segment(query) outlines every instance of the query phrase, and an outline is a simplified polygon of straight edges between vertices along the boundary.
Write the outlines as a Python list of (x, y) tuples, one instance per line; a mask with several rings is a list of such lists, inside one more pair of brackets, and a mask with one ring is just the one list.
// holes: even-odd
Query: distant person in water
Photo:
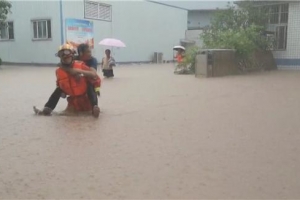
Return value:
[(185, 51), (183, 49), (179, 49), (178, 48), (177, 53), (175, 57), (178, 64), (181, 64), (183, 61)]
[(111, 57), (111, 51), (108, 49), (106, 49), (105, 52), (105, 57), (103, 57), (101, 65), (102, 70), (103, 74), (104, 77), (109, 78), (114, 77), (113, 68), (115, 65), (115, 61), (113, 57)]
[(176, 73), (180, 71), (185, 69), (187, 67), (185, 66), (183, 60), (184, 62), (185, 50), (183, 49), (178, 49), (176, 50), (177, 52), (175, 57), (176, 61), (176, 65), (174, 73)]

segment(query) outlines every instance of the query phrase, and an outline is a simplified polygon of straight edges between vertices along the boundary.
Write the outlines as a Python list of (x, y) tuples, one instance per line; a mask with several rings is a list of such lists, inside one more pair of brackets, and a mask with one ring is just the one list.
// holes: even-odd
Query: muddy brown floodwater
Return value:
[[(99, 120), (89, 116), (67, 117), (63, 116), (41, 117), (33, 115), (32, 105), (36, 105), (41, 108), (55, 87), (54, 67), (3, 67), (0, 71), (0, 198), (24, 198), (28, 199), (61, 198), (67, 199), (90, 198), (164, 199), (217, 198), (294, 199), (300, 197), (300, 71), (276, 71), (240, 76), (206, 79), (197, 79), (192, 76), (184, 76), (174, 75), (172, 65), (134, 65), (115, 68), (116, 79), (104, 80), (100, 100), (102, 112)], [(61, 98), (57, 111), (63, 110), (66, 106), (65, 100)]]

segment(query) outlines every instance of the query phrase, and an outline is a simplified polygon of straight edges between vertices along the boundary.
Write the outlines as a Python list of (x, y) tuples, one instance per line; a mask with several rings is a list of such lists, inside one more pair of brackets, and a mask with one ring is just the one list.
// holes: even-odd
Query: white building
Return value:
[(187, 10), (148, 1), (110, 1), (88, 0), (76, 0), (72, 1), (62, 0), (50, 1), (12, 1), (12, 12), (8, 17), (8, 28), (1, 29), (0, 44), (0, 57), (5, 62), (16, 63), (53, 64), (58, 62), (58, 59), (54, 56), (60, 44), (66, 41), (66, 19), (75, 19), (88, 20), (93, 22), (93, 30), (95, 47), (93, 51), (94, 55), (100, 60), (102, 58), (105, 48), (97, 44), (104, 38), (116, 38), (121, 40), (125, 43), (127, 47), (123, 49), (114, 49), (114, 56), (118, 62), (147, 62), (151, 61), (155, 52), (163, 52), (163, 60), (173, 60), (173, 54), (172, 47), (178, 44), (180, 39), (184, 38), (187, 27)]
[(211, 20), (213, 16), (216, 11), (216, 9), (213, 9), (209, 10), (192, 10), (188, 11), (188, 30), (201, 30), (207, 26), (209, 26), (211, 22)]
[(279, 69), (300, 69), (300, 38), (299, 34), (300, 28), (299, 24), (300, 22), (300, 1), (257, 1), (256, 3), (260, 6), (264, 6), (269, 14), (268, 28), (268, 32), (274, 40), (273, 50), (273, 54)]
[[(275, 40), (273, 54), (279, 69), (300, 69), (300, 35), (299, 37), (300, 29), (300, 1), (290, 1), (286, 0), (284, 1), (256, 1), (260, 4), (267, 7), (270, 14), (269, 22), (268, 31), (272, 32)], [(186, 35), (187, 39), (191, 39), (196, 40), (197, 36), (200, 33), (202, 28), (210, 24), (210, 20), (214, 12), (218, 9), (222, 9), (226, 8), (227, 2), (216, 1), (212, 2), (212, 1), (185, 2), (183, 1), (179, 2), (175, 2), (168, 1), (168, 4), (180, 6), (188, 10), (188, 30)]]
[(274, 1), (272, 2), (268, 2), (267, 6), (268, 6), (270, 10), (269, 31), (274, 32), (275, 42), (273, 54), (276, 60), (277, 64), (280, 69), (300, 69), (300, 35), (299, 37), (300, 27), (299, 25), (300, 21), (300, 1)]

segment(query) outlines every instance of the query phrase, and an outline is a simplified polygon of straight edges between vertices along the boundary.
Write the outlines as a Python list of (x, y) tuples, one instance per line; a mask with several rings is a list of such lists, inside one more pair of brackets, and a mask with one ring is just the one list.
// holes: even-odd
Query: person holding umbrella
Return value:
[(175, 57), (178, 64), (182, 63), (184, 57), (185, 49), (183, 46), (176, 46), (172, 49), (176, 51), (177, 51), (176, 55)]
[[(101, 65), (102, 70), (103, 74), (104, 77), (109, 78), (114, 77), (113, 68), (115, 65), (116, 67), (115, 60), (111, 55), (111, 51), (108, 49), (105, 50), (105, 55), (102, 60)], [(110, 47), (115, 48), (113, 47), (121, 48), (126, 47), (125, 43), (124, 43), (120, 40), (112, 38), (106, 38), (99, 42), (99, 45)]]
[(173, 50), (177, 52), (174, 58), (176, 59), (176, 65), (175, 72), (177, 72), (178, 70), (182, 70), (180, 69), (185, 66), (183, 66), (183, 62), (185, 50), (186, 49), (182, 46), (175, 46), (174, 45)]

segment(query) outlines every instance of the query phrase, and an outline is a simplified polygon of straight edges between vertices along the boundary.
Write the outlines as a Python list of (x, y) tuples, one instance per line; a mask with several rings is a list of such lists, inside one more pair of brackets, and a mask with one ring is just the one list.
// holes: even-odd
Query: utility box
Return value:
[(163, 63), (163, 53), (159, 52), (154, 52), (154, 57), (153, 62), (156, 63), (160, 64)]
[(233, 75), (238, 73), (238, 66), (236, 61), (236, 57), (235, 50), (229, 49), (203, 49), (201, 50), (200, 50), (196, 57), (195, 70), (195, 76), (197, 77), (201, 76), (208, 77), (217, 77), (229, 75)]

